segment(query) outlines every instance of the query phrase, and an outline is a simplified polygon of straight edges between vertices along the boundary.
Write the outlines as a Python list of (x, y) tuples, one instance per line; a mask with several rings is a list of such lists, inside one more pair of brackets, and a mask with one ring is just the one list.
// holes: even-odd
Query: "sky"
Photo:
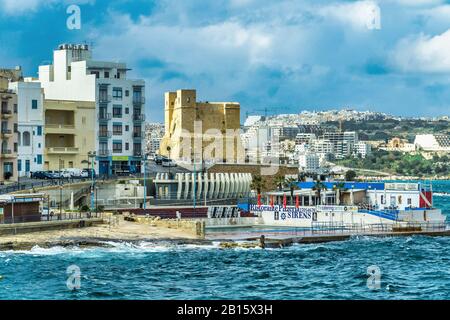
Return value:
[[(22, 66), (26, 76), (36, 76), (39, 64), (48, 64), (52, 58), (52, 51), (61, 43), (87, 43), (93, 45), (94, 59), (126, 62), (132, 70), (128, 77), (146, 79), (146, 105), (147, 121), (162, 122), (164, 115), (164, 92), (180, 89), (197, 89), (197, 99), (204, 101), (235, 101), (241, 103), (241, 118), (247, 114), (276, 113), (298, 113), (304, 110), (322, 110), (347, 108), (385, 112), (390, 114), (409, 116), (431, 116), (450, 115), (450, 1), (434, 0), (323, 1), (319, 0), (71, 0), (0, 0), (0, 67)], [(67, 8), (75, 3), (81, 11), (81, 29), (67, 29)]]

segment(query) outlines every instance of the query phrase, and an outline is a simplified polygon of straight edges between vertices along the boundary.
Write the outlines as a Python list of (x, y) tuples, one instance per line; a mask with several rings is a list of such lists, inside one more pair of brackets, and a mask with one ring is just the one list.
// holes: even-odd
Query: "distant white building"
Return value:
[(371, 153), (372, 149), (370, 144), (360, 141), (361, 142), (357, 142), (354, 147), (354, 154), (357, 156), (361, 155), (361, 158), (366, 158), (368, 154), (369, 156)]
[(304, 171), (310, 173), (318, 172), (320, 168), (320, 157), (318, 154), (314, 153), (307, 152), (305, 153), (300, 154), (299, 159), (299, 167)]
[(439, 151), (450, 152), (450, 135), (434, 134), (424, 134), (422, 135), (417, 135), (414, 143), (417, 148), (426, 151), (430, 151), (437, 152)]
[(25, 79), (25, 82), (14, 82), (10, 83), (9, 88), (17, 94), (18, 98), (18, 157), (17, 161), (18, 173), (20, 177), (29, 176), (31, 172), (39, 171), (43, 170), (44, 162), (43, 158), (45, 145), (44, 144), (44, 117), (43, 92), (40, 83), (26, 81), (32, 79)]
[(149, 156), (153, 157), (159, 154), (160, 147), (161, 141), (164, 135), (165, 131), (164, 124), (160, 123), (150, 123), (145, 126), (146, 143), (146, 152)]

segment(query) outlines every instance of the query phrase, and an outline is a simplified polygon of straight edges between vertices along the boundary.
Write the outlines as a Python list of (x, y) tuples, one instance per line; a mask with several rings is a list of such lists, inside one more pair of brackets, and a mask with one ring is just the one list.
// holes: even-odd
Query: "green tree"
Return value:
[(345, 174), (345, 180), (348, 181), (354, 181), (357, 175), (355, 171), (353, 170), (348, 170)]

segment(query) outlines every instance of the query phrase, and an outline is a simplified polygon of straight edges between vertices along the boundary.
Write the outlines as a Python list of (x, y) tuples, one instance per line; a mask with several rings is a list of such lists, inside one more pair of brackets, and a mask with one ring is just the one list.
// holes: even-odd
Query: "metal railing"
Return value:
[(112, 136), (112, 132), (110, 131), (99, 131), (98, 133), (98, 137), (101, 138), (111, 138)]
[(51, 209), (49, 214), (42, 215), (42, 214), (35, 215), (19, 216), (4, 218), (0, 219), (0, 224), (7, 225), (5, 224), (26, 223), (54, 221), (60, 221), (83, 220), (96, 219), (104, 217), (102, 212), (63, 212), (61, 213), (56, 209), (52, 210)]

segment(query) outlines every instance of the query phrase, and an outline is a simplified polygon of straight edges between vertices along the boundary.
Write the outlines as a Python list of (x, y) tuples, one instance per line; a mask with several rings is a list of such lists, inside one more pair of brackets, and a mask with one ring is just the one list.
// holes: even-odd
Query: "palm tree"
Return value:
[(336, 195), (336, 204), (339, 205), (340, 205), (340, 198), (341, 192), (346, 191), (347, 189), (344, 182), (339, 182), (333, 186), (334, 191), (335, 189)]
[(260, 198), (262, 190), (265, 188), (265, 184), (266, 184), (265, 180), (259, 175), (254, 175), (252, 180), (251, 187), (252, 189), (257, 191), (258, 199)]
[(316, 180), (314, 185), (312, 189), (313, 190), (317, 191), (318, 197), (320, 201), (320, 205), (324, 204), (323, 203), (322, 198), (322, 190), (327, 190), (327, 188), (325, 184), (322, 181), (318, 180)]
[(281, 176), (277, 176), (274, 181), (280, 191), (282, 191), (284, 186), (286, 185), (286, 181), (285, 177)]
[(288, 186), (290, 190), (291, 200), (291, 205), (293, 205), (294, 191), (300, 189), (298, 185), (297, 184), (297, 180), (293, 178), (289, 178), (285, 180), (286, 185)]

